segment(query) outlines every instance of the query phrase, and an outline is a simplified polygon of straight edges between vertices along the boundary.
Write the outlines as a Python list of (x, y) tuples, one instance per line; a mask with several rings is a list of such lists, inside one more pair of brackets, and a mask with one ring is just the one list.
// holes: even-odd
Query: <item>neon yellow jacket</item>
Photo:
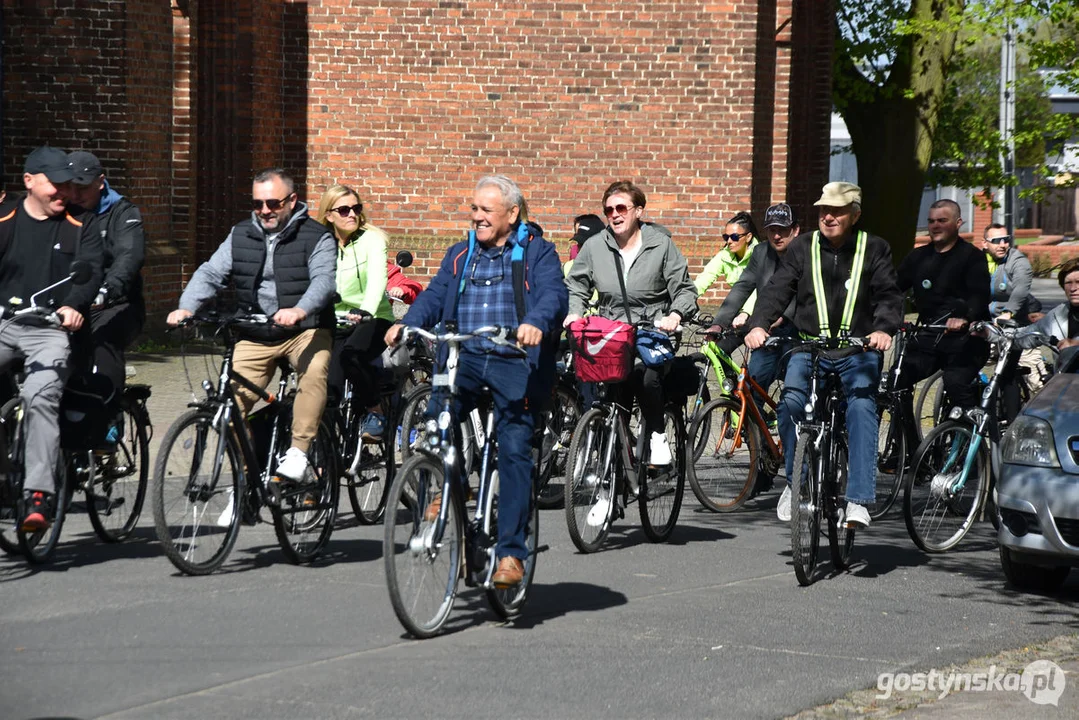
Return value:
[(393, 321), (394, 315), (385, 293), (387, 284), (387, 236), (382, 230), (367, 224), (363, 233), (353, 237), (344, 247), (338, 247), (336, 278), (337, 291), (341, 299), (334, 309), (344, 311), (358, 308), (371, 314), (377, 318)]
[[(741, 260), (737, 259), (729, 249), (724, 248), (713, 257), (694, 281), (699, 295), (703, 295), (715, 282), (718, 278), (723, 277), (727, 285), (733, 285), (738, 279), (748, 264), (754, 248), (758, 245), (758, 241), (754, 236), (750, 241), (745, 254)], [(752, 314), (756, 298), (756, 290), (746, 300), (741, 310)]]

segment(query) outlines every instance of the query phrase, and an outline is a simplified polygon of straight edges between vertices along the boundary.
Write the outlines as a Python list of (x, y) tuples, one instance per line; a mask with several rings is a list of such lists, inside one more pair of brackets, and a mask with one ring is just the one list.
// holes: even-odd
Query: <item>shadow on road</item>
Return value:
[(77, 568), (118, 560), (157, 557), (164, 555), (156, 542), (156, 536), (152, 528), (137, 528), (129, 538), (119, 543), (102, 543), (92, 531), (72, 536), (63, 533), (50, 561), (40, 565), (29, 565), (20, 554), (7, 557), (8, 566), (0, 570), (0, 583), (43, 572), (47, 573), (64, 572)]

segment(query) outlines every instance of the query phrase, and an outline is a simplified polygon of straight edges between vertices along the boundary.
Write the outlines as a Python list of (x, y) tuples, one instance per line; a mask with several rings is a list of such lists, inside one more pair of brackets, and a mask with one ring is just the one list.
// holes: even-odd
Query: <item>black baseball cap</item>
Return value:
[(49, 146), (43, 146), (34, 150), (27, 156), (24, 166), (24, 172), (30, 174), (45, 174), (49, 181), (56, 184), (70, 182), (74, 176), (70, 166), (67, 153), (60, 149)]
[(67, 158), (73, 173), (73, 182), (80, 185), (88, 185), (93, 182), (104, 173), (104, 169), (96, 156), (90, 152), (81, 150), (69, 153)]
[(601, 231), (605, 227), (603, 222), (596, 214), (585, 214), (574, 219), (579, 228), (571, 239), (579, 245), (593, 235)]
[(796, 223), (792, 209), (787, 203), (779, 203), (769, 207), (766, 211), (764, 226), (765, 228), (777, 226), (788, 228), (794, 226)]

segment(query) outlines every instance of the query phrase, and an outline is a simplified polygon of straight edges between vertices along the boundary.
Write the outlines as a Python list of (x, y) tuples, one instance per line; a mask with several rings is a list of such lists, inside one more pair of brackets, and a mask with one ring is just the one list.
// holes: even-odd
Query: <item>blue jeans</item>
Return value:
[[(528, 554), (525, 537), (531, 503), (533, 462), (532, 447), (535, 419), (528, 399), (544, 397), (531, 386), (532, 375), (527, 359), (461, 352), (457, 377), (457, 417), (462, 418), (476, 406), (481, 397), (480, 390), (484, 385), (489, 386), (495, 412), (499, 480), (497, 558), (511, 556), (524, 560)], [(436, 411), (440, 404), (431, 402), (430, 408)]]
[[(849, 444), (849, 467), (846, 500), (863, 505), (873, 503), (875, 499), (879, 422), (877, 414), (876, 397), (883, 359), (879, 352), (868, 351), (836, 359), (820, 359), (821, 371), (833, 370), (839, 374), (847, 404), (846, 416)], [(797, 437), (796, 424), (804, 419), (811, 368), (810, 353), (801, 352), (791, 356), (787, 368), (784, 387), (778, 409), (778, 422), (784, 447), (788, 487), (794, 472), (794, 458)]]
[[(747, 369), (748, 375), (766, 391), (776, 379), (785, 373), (787, 360), (787, 351), (791, 348), (791, 343), (782, 343), (772, 346), (759, 348), (751, 353)], [(793, 333), (792, 327), (788, 322), (772, 331), (771, 336), (776, 337), (791, 337)], [(762, 397), (754, 390), (753, 396), (762, 412), (766, 406)]]

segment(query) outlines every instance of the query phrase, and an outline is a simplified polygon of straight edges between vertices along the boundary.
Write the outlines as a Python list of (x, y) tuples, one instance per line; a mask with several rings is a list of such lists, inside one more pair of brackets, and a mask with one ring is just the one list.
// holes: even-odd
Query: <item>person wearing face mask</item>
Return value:
[[(225, 288), (231, 279), (241, 313), (268, 315), (274, 323), (255, 327), (237, 327), (240, 338), (233, 351), (233, 370), (257, 386), (265, 388), (273, 378), (279, 358), (287, 358), (296, 373), (298, 389), (293, 407), (291, 445), (277, 465), (277, 476), (296, 482), (303, 481), (309, 466), (307, 452), (317, 432), (326, 401), (326, 386), (335, 318), (332, 303), (335, 290), (336, 248), (327, 228), (308, 215), (307, 204), (299, 202), (292, 177), (281, 168), (268, 168), (255, 174), (252, 184), (252, 210), (250, 217), (235, 225), (221, 246), (193, 274), (180, 299), (179, 308), (168, 314), (167, 322), (174, 327), (190, 317)], [(246, 415), (258, 399), (252, 391), (233, 383), (233, 391)], [(221, 517), (232, 516), (231, 501)]]
[(331, 405), (340, 402), (346, 377), (353, 379), (353, 399), (357, 407), (368, 410), (360, 428), (363, 440), (378, 441), (385, 431), (385, 419), (378, 408), (380, 400), (376, 369), (370, 363), (385, 350), (384, 335), (393, 323), (394, 315), (386, 294), (388, 281), (387, 268), (387, 236), (383, 231), (369, 223), (356, 190), (336, 183), (324, 192), (320, 201), (317, 219), (331, 229), (338, 247), (336, 285), (340, 300), (334, 308), (338, 311), (360, 311), (370, 316), (373, 320), (358, 323), (353, 329), (336, 331), (328, 381), (328, 397)]
[[(855, 228), (861, 217), (861, 189), (847, 181), (826, 184), (818, 201), (818, 230), (800, 235), (793, 241), (783, 263), (761, 293), (757, 307), (746, 324), (750, 329), (744, 342), (753, 351), (763, 346), (770, 329), (794, 300), (794, 325), (802, 336), (842, 340), (844, 333), (868, 339), (869, 351), (851, 347), (830, 351), (820, 360), (823, 370), (833, 369), (839, 375), (847, 405), (846, 421), (849, 440), (849, 476), (846, 492), (845, 522), (851, 527), (867, 527), (871, 520), (866, 506), (875, 500), (878, 425), (876, 394), (880, 378), (883, 353), (890, 349), (892, 337), (903, 320), (902, 297), (898, 287), (890, 246), (883, 238)], [(809, 352), (795, 352), (788, 361), (778, 418), (785, 456), (788, 482), (777, 507), (778, 519), (789, 523), (791, 515), (790, 479), (794, 473), (797, 423), (804, 418), (810, 379), (811, 361)]]

